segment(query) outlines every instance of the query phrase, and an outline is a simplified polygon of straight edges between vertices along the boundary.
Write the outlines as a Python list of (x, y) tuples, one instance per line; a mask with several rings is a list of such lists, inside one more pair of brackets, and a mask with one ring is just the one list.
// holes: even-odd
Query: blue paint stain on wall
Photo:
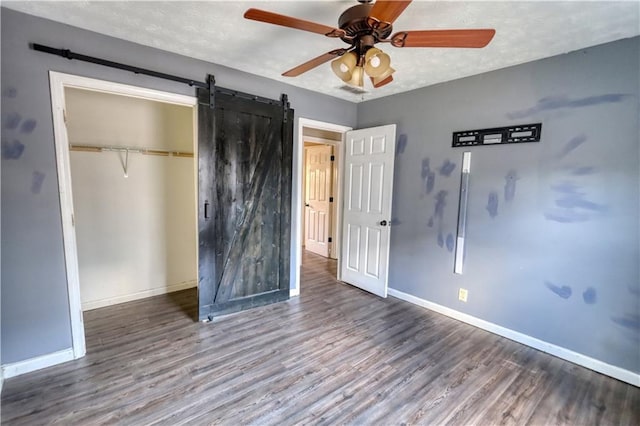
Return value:
[(553, 292), (560, 297), (564, 299), (568, 299), (572, 294), (572, 289), (568, 286), (559, 286), (551, 282), (547, 281), (545, 281), (545, 286), (548, 288)]
[(396, 148), (396, 155), (402, 154), (405, 150), (407, 145), (407, 135), (405, 134), (400, 134), (397, 141)]
[(395, 217), (393, 217), (390, 222), (390, 225), (393, 226), (398, 226), (403, 224), (403, 220), (402, 222), (399, 218)]
[(34, 194), (39, 194), (41, 191), (44, 180), (46, 175), (43, 173), (39, 171), (34, 171), (32, 177), (31, 192)]
[(447, 249), (449, 252), (453, 252), (454, 246), (454, 238), (452, 234), (453, 233), (449, 233), (446, 238), (446, 245)]
[(573, 151), (585, 142), (587, 139), (585, 135), (578, 135), (569, 140), (563, 147), (559, 153), (558, 158), (563, 158)]
[(558, 192), (565, 194), (575, 194), (584, 195), (584, 193), (579, 191), (581, 187), (572, 182), (566, 181), (562, 182), (549, 186), (553, 191)]
[(434, 217), (438, 218), (441, 220), (443, 219), (444, 211), (444, 210), (446, 206), (446, 198), (449, 192), (445, 190), (441, 190), (435, 195), (436, 203), (434, 211)]
[(519, 178), (516, 171), (512, 169), (513, 170), (509, 170), (505, 177), (504, 198), (506, 202), (511, 202), (515, 198), (516, 188), (516, 183)]
[(425, 189), (427, 194), (430, 194), (433, 190), (435, 183), (435, 172), (429, 172), (429, 173), (426, 180), (426, 187)]
[(432, 171), (430, 167), (430, 159), (427, 157), (422, 160), (421, 177), (424, 183), (424, 189), (426, 194), (430, 194), (433, 190), (435, 183), (435, 172)]
[(27, 120), (23, 122), (20, 128), (20, 132), (23, 133), (28, 134), (32, 132), (36, 128), (37, 124), (36, 120), (32, 119), (27, 119)]
[(15, 98), (17, 95), (17, 89), (14, 87), (8, 87), (2, 91), (2, 96), (8, 98)]
[(607, 210), (607, 206), (596, 203), (586, 200), (582, 194), (569, 194), (564, 197), (557, 199), (555, 202), (558, 207), (569, 209), (578, 208), (602, 213)]
[(595, 304), (597, 301), (597, 295), (596, 290), (592, 287), (588, 287), (583, 293), (583, 299), (586, 304)]
[(497, 192), (493, 191), (489, 193), (488, 198), (486, 209), (488, 211), (491, 218), (495, 218), (498, 214), (498, 196)]
[(573, 211), (569, 209), (565, 209), (561, 210), (548, 211), (543, 214), (547, 220), (555, 221), (561, 223), (575, 223), (587, 221), (590, 219), (590, 216), (586, 214)]
[(3, 140), (1, 144), (1, 148), (2, 158), (7, 159), (18, 159), (22, 155), (24, 151), (25, 145), (18, 140), (14, 140), (10, 142)]
[(424, 181), (426, 179), (430, 171), (430, 160), (427, 156), (427, 158), (423, 158), (422, 162), (421, 173), (421, 177)]
[(625, 314), (624, 316), (618, 317), (611, 317), (611, 320), (615, 323), (625, 328), (629, 329), (638, 333), (640, 333), (640, 314)]
[(451, 162), (449, 159), (446, 159), (439, 169), (440, 176), (441, 175), (447, 177), (449, 177), (456, 167), (456, 164)]
[(438, 246), (442, 248), (444, 245), (444, 237), (442, 231), (439, 231), (437, 237), (437, 242)]
[(16, 129), (19, 125), (22, 119), (21, 115), (20, 114), (16, 112), (5, 114), (3, 127), (6, 129), (11, 130)]
[(427, 226), (431, 228), (432, 226), (433, 228), (434, 222), (433, 217), (430, 217), (428, 221)]
[(581, 166), (583, 167), (578, 167), (570, 168), (569, 173), (572, 175), (577, 176), (581, 176), (588, 175), (596, 173), (596, 169), (594, 167), (588, 166)]
[(532, 107), (523, 110), (511, 112), (506, 114), (509, 119), (519, 119), (528, 117), (546, 111), (556, 110), (564, 108), (579, 108), (609, 103), (615, 103), (620, 102), (628, 98), (632, 97), (632, 95), (626, 94), (612, 93), (575, 99), (571, 99), (566, 96), (554, 96), (542, 98)]

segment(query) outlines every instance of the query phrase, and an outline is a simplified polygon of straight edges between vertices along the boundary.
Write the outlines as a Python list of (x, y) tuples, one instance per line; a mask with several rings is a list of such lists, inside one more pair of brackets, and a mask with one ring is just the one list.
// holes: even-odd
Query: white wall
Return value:
[[(197, 282), (195, 190), (194, 158), (155, 156), (129, 153), (128, 178), (124, 177), (123, 166), (124, 154), (116, 152), (99, 153), (70, 151), (82, 305), (84, 310), (196, 286)], [(68, 88), (65, 92), (69, 138), (71, 144), (122, 146), (193, 152), (193, 121), (191, 108)]]

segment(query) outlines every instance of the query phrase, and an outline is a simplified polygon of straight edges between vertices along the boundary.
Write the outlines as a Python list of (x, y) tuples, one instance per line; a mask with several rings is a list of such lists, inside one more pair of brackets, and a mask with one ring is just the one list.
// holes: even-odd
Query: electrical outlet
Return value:
[(460, 287), (458, 296), (460, 301), (467, 302), (468, 292), (468, 290), (461, 288)]

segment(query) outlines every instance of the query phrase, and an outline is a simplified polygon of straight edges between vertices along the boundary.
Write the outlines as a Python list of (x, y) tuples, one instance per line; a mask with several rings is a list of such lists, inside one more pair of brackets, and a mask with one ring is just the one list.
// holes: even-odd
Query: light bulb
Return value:
[(377, 56), (373, 56), (370, 61), (370, 65), (375, 68), (376, 68), (381, 65), (380, 64), (381, 62), (379, 57)]

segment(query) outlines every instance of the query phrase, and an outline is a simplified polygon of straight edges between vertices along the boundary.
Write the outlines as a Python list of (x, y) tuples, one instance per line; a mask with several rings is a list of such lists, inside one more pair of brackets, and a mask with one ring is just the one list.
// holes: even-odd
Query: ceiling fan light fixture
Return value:
[(392, 75), (395, 71), (393, 68), (389, 67), (388, 68), (384, 73), (377, 77), (370, 76), (371, 81), (374, 88), (378, 88), (383, 86), (393, 81), (393, 77)]
[(378, 77), (382, 75), (387, 72), (390, 67), (390, 56), (381, 50), (377, 48), (370, 48), (365, 55), (365, 63), (364, 67), (367, 74), (371, 77)]
[(346, 82), (351, 85), (359, 87), (364, 87), (364, 68), (360, 66), (358, 66), (353, 69), (352, 76), (351, 80), (347, 81)]
[(352, 79), (354, 70), (356, 66), (358, 58), (354, 52), (349, 52), (336, 59), (331, 62), (331, 67), (334, 73), (343, 81), (348, 83)]

